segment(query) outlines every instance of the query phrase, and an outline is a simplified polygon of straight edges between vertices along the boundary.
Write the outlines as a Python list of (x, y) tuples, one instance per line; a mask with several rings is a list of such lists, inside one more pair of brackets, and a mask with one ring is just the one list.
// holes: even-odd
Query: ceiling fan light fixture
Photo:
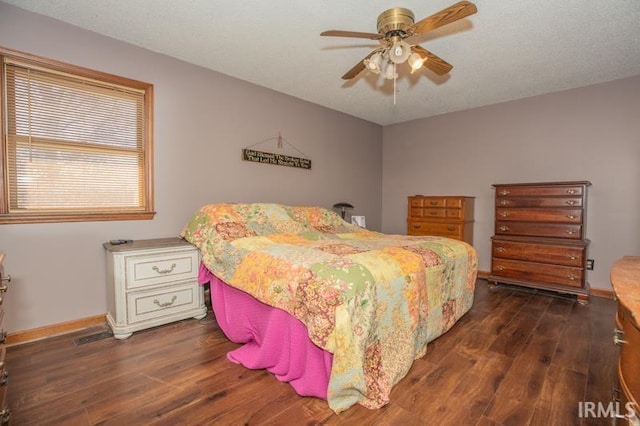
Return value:
[(409, 66), (410, 65), (411, 69), (411, 73), (412, 73), (420, 69), (424, 64), (426, 58), (423, 58), (422, 56), (415, 52), (414, 52), (409, 56), (408, 61)]
[(364, 63), (368, 70), (374, 73), (375, 74), (379, 74), (381, 71), (382, 60), (382, 56), (380, 52), (375, 52), (370, 58), (365, 60)]
[(397, 79), (398, 75), (395, 68), (395, 63), (389, 61), (386, 65), (383, 75), (385, 79), (392, 80)]
[(398, 64), (404, 63), (408, 59), (411, 54), (411, 49), (410, 45), (403, 41), (395, 41), (389, 50), (389, 58), (393, 63)]

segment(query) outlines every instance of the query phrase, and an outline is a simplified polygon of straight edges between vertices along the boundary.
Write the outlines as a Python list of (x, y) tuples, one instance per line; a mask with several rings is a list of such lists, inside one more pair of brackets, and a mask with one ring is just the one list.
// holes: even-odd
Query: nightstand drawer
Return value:
[(126, 257), (127, 284), (126, 285), (128, 289), (132, 289), (171, 282), (196, 278), (198, 274), (198, 254), (195, 250), (184, 251), (166, 252), (156, 255), (130, 256)]
[(192, 281), (182, 284), (174, 285), (167, 287), (157, 288), (152, 291), (147, 291), (131, 292), (127, 294), (129, 311), (128, 314), (130, 324), (138, 322), (162, 317), (166, 315), (173, 315), (180, 312), (194, 310), (200, 306), (199, 287), (197, 281)]

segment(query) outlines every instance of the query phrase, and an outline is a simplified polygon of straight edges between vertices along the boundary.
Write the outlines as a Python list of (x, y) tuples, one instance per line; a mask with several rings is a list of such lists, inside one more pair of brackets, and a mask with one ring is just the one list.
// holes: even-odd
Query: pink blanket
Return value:
[(306, 327), (301, 322), (284, 311), (264, 304), (246, 293), (228, 285), (211, 273), (205, 266), (201, 264), (199, 274), (199, 282), (203, 284), (209, 281), (213, 309), (219, 326), (228, 338), (235, 343), (244, 343), (241, 347), (226, 354), (229, 360), (251, 369), (266, 369), (277, 377), (279, 381), (290, 383), (298, 395), (311, 396), (326, 399), (332, 364), (332, 355), (316, 346), (309, 338)]

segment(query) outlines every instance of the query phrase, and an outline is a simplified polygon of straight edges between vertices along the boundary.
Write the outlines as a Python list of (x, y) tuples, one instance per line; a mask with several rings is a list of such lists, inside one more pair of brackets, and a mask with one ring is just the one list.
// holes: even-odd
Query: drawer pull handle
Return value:
[(505, 232), (509, 230), (509, 227), (507, 226), (500, 226), (499, 230), (503, 232)]
[(500, 195), (508, 195), (510, 193), (509, 190), (504, 189), (500, 191)]
[(576, 218), (578, 216), (572, 215), (568, 215), (566, 216), (567, 218), (572, 220)]
[(446, 228), (450, 231), (455, 231), (456, 229), (456, 227), (451, 225)]
[(619, 402), (620, 400), (620, 389), (614, 386), (611, 390), (611, 400), (614, 402)]
[(573, 200), (568, 200), (565, 202), (569, 205), (573, 205), (577, 204), (577, 201)]
[(1, 282), (5, 283), (4, 282), (8, 283), (11, 282), (11, 276), (9, 275), (8, 274), (5, 278), (4, 276), (0, 278), (0, 282)]
[(571, 260), (576, 260), (577, 258), (576, 256), (572, 255), (568, 255), (567, 257)]
[(567, 277), (568, 279), (573, 281), (574, 279), (575, 281), (576, 277), (574, 274), (569, 274)]
[(576, 232), (572, 230), (568, 230), (565, 232), (569, 235), (572, 235)]
[(5, 285), (1, 285), (3, 286), (0, 286), (0, 293), (6, 292), (8, 289), (9, 288)]
[(437, 215), (438, 213), (439, 212), (435, 210), (431, 210), (430, 212), (429, 210), (429, 214), (433, 216)]
[(505, 248), (503, 247), (497, 247), (496, 250), (497, 252), (501, 253), (505, 252)]
[(572, 194), (577, 194), (578, 191), (574, 189), (568, 189), (567, 192), (569, 194), (574, 195)]
[(173, 303), (177, 300), (177, 296), (175, 295), (174, 295), (171, 300), (170, 302), (161, 303), (156, 299), (154, 299), (153, 303), (154, 303), (160, 307), (167, 307), (173, 305)]
[(430, 201), (430, 205), (435, 206), (439, 205), (438, 204), (438, 201)]
[(159, 266), (153, 266), (152, 269), (153, 270), (160, 274), (167, 274), (173, 272), (174, 268), (175, 270), (176, 265), (174, 262), (169, 269), (160, 270), (158, 267)]
[(507, 212), (502, 212), (501, 211), (500, 216), (505, 218), (509, 216), (509, 213)]
[(419, 224), (412, 224), (413, 228), (418, 229), (422, 226)]
[(504, 206), (509, 204), (509, 201), (508, 200), (502, 199), (499, 203)]
[(505, 269), (503, 265), (498, 265), (496, 268), (497, 270), (502, 271)]
[(619, 346), (626, 344), (629, 342), (625, 340), (620, 337), (624, 335), (624, 333), (622, 330), (615, 328), (614, 331), (613, 337), (613, 341), (614, 345)]

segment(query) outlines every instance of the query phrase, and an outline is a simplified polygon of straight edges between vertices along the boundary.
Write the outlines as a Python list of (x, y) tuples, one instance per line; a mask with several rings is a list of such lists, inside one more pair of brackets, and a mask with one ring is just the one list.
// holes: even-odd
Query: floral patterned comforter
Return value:
[(471, 307), (477, 271), (477, 256), (474, 248), (464, 242), (438, 237), (415, 237), (377, 233), (347, 223), (331, 211), (317, 207), (295, 207), (276, 204), (209, 204), (197, 211), (182, 231), (182, 237), (200, 249), (204, 265), (230, 285), (246, 292), (262, 302), (285, 311), (302, 321), (307, 327), (310, 339), (318, 346), (334, 355), (327, 395), (329, 406), (337, 413), (357, 403), (369, 408), (378, 408), (388, 403), (391, 388), (407, 374), (414, 360), (425, 354), (427, 343), (447, 331)]

